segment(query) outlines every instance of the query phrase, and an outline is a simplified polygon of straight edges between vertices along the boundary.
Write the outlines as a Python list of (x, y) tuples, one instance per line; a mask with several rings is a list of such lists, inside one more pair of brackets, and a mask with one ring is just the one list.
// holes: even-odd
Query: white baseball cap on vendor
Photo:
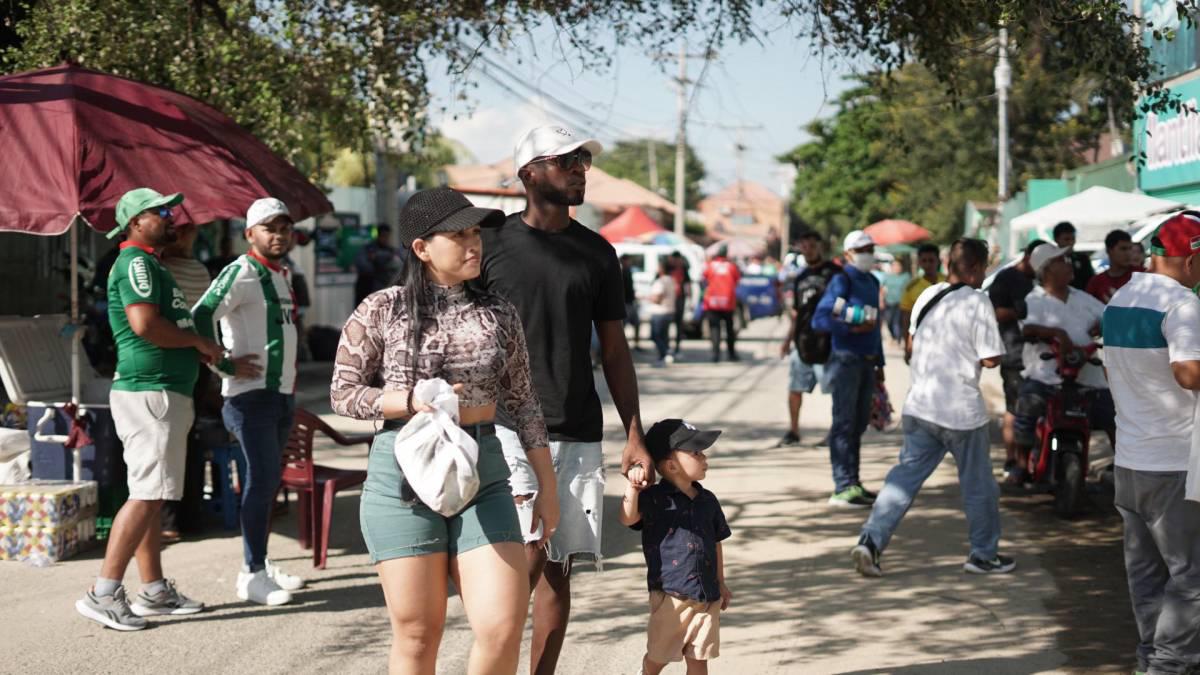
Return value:
[(112, 239), (125, 231), (131, 221), (140, 214), (151, 209), (172, 209), (184, 201), (184, 195), (180, 193), (175, 193), (164, 195), (150, 188), (143, 187), (130, 190), (122, 195), (115, 209), (115, 218), (117, 226), (105, 235), (108, 239)]
[(875, 246), (875, 242), (870, 235), (861, 230), (854, 230), (847, 234), (844, 239), (843, 246), (843, 251), (854, 251), (868, 247)]
[(1040, 275), (1044, 268), (1052, 261), (1066, 255), (1070, 252), (1070, 248), (1059, 247), (1053, 244), (1044, 243), (1037, 246), (1030, 255), (1030, 263), (1034, 270), (1036, 275)]
[(284, 216), (294, 223), (287, 206), (281, 200), (273, 198), (263, 198), (255, 201), (248, 210), (245, 221), (245, 226), (247, 230), (257, 225), (265, 223), (279, 216)]
[(558, 125), (535, 127), (527, 132), (517, 144), (514, 153), (514, 175), (535, 159), (565, 155), (582, 147), (594, 156), (603, 152), (603, 147), (596, 139), (585, 138), (565, 127)]

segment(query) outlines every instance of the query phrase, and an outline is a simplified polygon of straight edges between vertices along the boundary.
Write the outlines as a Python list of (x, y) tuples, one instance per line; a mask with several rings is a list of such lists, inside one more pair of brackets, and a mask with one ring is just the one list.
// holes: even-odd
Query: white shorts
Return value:
[(110, 394), (111, 413), (116, 432), (124, 446), (124, 459), (128, 469), (129, 498), (139, 500), (181, 500), (183, 493), (188, 435), (194, 420), (193, 398), (165, 390), (133, 392), (114, 390)]
[[(580, 442), (550, 441), (550, 452), (556, 476), (560, 510), (560, 523), (547, 548), (548, 560), (567, 565), (579, 561), (594, 561), (599, 569), (602, 559), (602, 537), (605, 471), (601, 442)], [(501, 443), (511, 474), (510, 483), (514, 496), (537, 495), (539, 484), (515, 431), (497, 425), (496, 434)], [(528, 500), (517, 508), (526, 544), (540, 540), (541, 532), (530, 533), (534, 500)]]

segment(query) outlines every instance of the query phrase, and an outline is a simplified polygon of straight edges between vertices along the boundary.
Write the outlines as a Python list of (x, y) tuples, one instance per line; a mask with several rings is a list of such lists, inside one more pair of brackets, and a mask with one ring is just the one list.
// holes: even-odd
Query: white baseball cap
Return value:
[(1066, 255), (1070, 252), (1070, 249), (1058, 246), (1048, 243), (1043, 243), (1035, 248), (1030, 256), (1030, 262), (1036, 274), (1040, 274), (1046, 265), (1051, 261)]
[(292, 218), (287, 206), (280, 200), (273, 198), (263, 198), (255, 201), (250, 207), (247, 213), (245, 224), (246, 229), (268, 221), (280, 215), (286, 216), (291, 220)]
[(596, 140), (582, 137), (568, 128), (556, 124), (534, 128), (527, 132), (517, 144), (514, 153), (514, 175), (534, 159), (564, 155), (581, 147), (586, 149), (594, 156), (603, 152), (603, 146)]
[(876, 245), (871, 236), (861, 230), (854, 230), (847, 234), (843, 243), (843, 251), (850, 251)]

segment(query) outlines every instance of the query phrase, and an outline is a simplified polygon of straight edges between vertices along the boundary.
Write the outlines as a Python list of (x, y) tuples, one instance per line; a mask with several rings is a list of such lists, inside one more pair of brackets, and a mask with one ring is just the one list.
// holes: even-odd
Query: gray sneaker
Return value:
[(166, 588), (161, 592), (153, 596), (148, 596), (145, 591), (141, 591), (130, 607), (132, 612), (142, 617), (157, 615), (188, 615), (198, 613), (204, 609), (204, 604), (188, 598), (177, 590), (173, 580), (165, 580)]
[(147, 622), (132, 612), (125, 593), (125, 588), (122, 586), (117, 588), (113, 595), (98, 596), (90, 589), (86, 592), (84, 597), (76, 602), (75, 606), (79, 614), (112, 629), (122, 631), (137, 631), (146, 628)]

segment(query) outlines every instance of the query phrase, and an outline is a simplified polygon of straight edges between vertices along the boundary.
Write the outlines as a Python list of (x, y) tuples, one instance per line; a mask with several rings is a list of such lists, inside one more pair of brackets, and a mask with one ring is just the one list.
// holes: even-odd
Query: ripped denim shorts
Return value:
[(480, 479), (479, 493), (465, 509), (452, 517), (444, 516), (405, 496), (403, 488), (403, 475), (394, 454), (393, 448), (396, 431), (386, 431), (377, 435), (370, 451), (367, 477), (360, 504), (360, 526), (373, 564), (389, 559), (445, 552), (452, 556), (483, 546), (506, 542), (523, 543), (523, 538), (508, 481), (509, 470), (496, 435), (479, 435), (479, 457), (477, 468)]
[[(582, 442), (550, 441), (550, 451), (556, 476), (560, 510), (560, 523), (547, 548), (549, 560), (569, 566), (574, 562), (591, 561), (600, 569), (602, 558), (601, 550), (605, 480), (605, 468), (601, 442)], [(539, 484), (515, 431), (497, 425), (496, 435), (502, 445), (505, 459), (511, 472), (512, 496), (538, 495)], [(526, 543), (537, 541), (541, 533), (531, 533), (533, 501), (529, 499), (517, 508)]]

